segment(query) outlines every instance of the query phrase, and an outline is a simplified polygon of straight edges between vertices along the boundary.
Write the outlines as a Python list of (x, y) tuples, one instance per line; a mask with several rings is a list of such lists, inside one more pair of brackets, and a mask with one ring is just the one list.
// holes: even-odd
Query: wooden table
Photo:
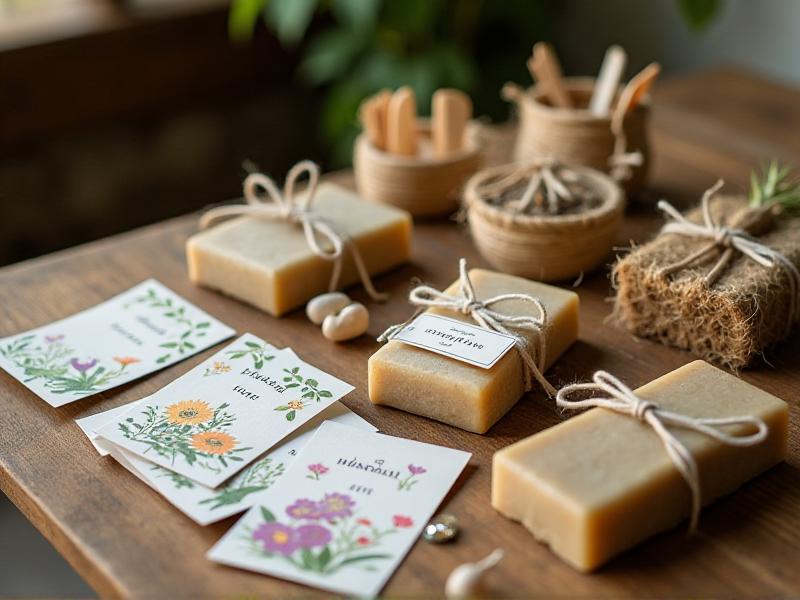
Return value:
[[(449, 222), (417, 225), (413, 264), (378, 279), (380, 288), (394, 292), (390, 303), (373, 307), (369, 335), (353, 343), (333, 346), (298, 311), (280, 321), (218, 294), (193, 286), (185, 276), (184, 243), (197, 224), (191, 215), (0, 270), (0, 337), (32, 328), (87, 308), (152, 276), (241, 332), (249, 331), (279, 346), (290, 345), (307, 360), (357, 386), (343, 402), (388, 434), (469, 450), (475, 457), (444, 505), (464, 523), (459, 542), (445, 547), (418, 542), (384, 590), (388, 596), (429, 596), (441, 593), (447, 573), (459, 563), (478, 559), (497, 547), (506, 549), (506, 558), (491, 580), (495, 595), (516, 596), (800, 596), (800, 448), (798, 394), (800, 387), (800, 339), (786, 342), (769, 354), (770, 363), (742, 373), (743, 378), (791, 403), (790, 459), (704, 511), (699, 535), (688, 541), (683, 527), (659, 536), (618, 558), (592, 576), (576, 573), (538, 543), (519, 525), (497, 515), (489, 505), (491, 455), (496, 449), (559, 422), (562, 418), (541, 392), (526, 397), (484, 437), (388, 408), (372, 407), (366, 395), (366, 358), (378, 348), (374, 338), (387, 325), (404, 319), (410, 312), (404, 300), (412, 275), (442, 287), (456, 277), (456, 258), (465, 255), (473, 266), (485, 265), (462, 229)], [(309, 588), (211, 563), (204, 558), (205, 551), (233, 524), (235, 517), (206, 528), (196, 525), (109, 458), (99, 457), (72, 420), (125, 403), (156, 391), (215, 351), (209, 351), (137, 382), (57, 409), (52, 409), (5, 373), (0, 373), (0, 487), (101, 596), (272, 596), (309, 595)], [(735, 71), (715, 71), (659, 84), (654, 114), (653, 143), (655, 158), (650, 201), (661, 193), (681, 203), (694, 199), (719, 176), (743, 186), (750, 166), (768, 157), (800, 158), (800, 93)], [(635, 338), (604, 322), (610, 311), (607, 271), (589, 276), (578, 289), (582, 300), (580, 339), (549, 374), (554, 383), (586, 377), (599, 367), (616, 373), (634, 388), (693, 359), (688, 354)], [(618, 245), (644, 239), (661, 223), (648, 202), (631, 209)]]

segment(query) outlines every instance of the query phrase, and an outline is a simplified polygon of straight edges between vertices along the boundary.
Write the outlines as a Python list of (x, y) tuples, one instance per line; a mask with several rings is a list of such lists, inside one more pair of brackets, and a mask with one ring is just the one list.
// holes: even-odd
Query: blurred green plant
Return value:
[(722, 4), (722, 0), (678, 0), (678, 4), (680, 11), (690, 28), (696, 32), (704, 31), (717, 16), (721, 10)]
[[(500, 98), (499, 90), (506, 81), (529, 81), (525, 60), (534, 42), (549, 39), (559, 5), (555, 0), (233, 0), (229, 16), (230, 38), (239, 41), (249, 40), (261, 15), (285, 47), (299, 47), (302, 57), (297, 74), (306, 82), (324, 90), (320, 124), (324, 140), (329, 147), (332, 166), (349, 165), (353, 140), (358, 131), (356, 117), (358, 106), (365, 97), (381, 89), (409, 85), (414, 89), (421, 115), (429, 112), (431, 95), (438, 87), (456, 87), (471, 94), (477, 115), (487, 115), (494, 120), (506, 118), (510, 107)], [(700, 29), (707, 26), (719, 9), (720, 0), (678, 0), (681, 12), (691, 28)]]
[(260, 14), (285, 47), (299, 47), (302, 51), (298, 74), (306, 83), (324, 88), (320, 128), (330, 149), (333, 166), (349, 164), (353, 140), (358, 131), (356, 116), (358, 106), (365, 97), (381, 89), (409, 85), (414, 89), (421, 114), (429, 113), (431, 94), (439, 87), (456, 87), (472, 95), (477, 114), (484, 114), (496, 119), (505, 117), (509, 107), (499, 98), (499, 88), (508, 80), (525, 81), (528, 76), (524, 60), (534, 41), (547, 38), (556, 0), (508, 0), (501, 2), (464, 0), (234, 0), (229, 14), (229, 28), (232, 39), (246, 42), (251, 36)]

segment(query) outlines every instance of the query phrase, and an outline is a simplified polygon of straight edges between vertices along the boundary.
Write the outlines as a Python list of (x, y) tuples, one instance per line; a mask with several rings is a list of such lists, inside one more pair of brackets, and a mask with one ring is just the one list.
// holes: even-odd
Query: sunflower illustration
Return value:
[(213, 410), (206, 401), (196, 400), (184, 400), (168, 406), (166, 410), (167, 421), (172, 424), (191, 425), (196, 425), (204, 422), (212, 418), (214, 414)]
[(224, 432), (214, 431), (195, 433), (191, 439), (192, 446), (196, 449), (207, 454), (222, 455), (234, 449), (238, 442), (234, 437)]

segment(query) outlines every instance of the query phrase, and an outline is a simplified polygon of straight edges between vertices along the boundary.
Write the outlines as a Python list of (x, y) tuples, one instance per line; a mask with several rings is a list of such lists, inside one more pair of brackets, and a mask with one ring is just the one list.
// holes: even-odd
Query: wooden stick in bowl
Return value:
[(574, 103), (564, 87), (561, 69), (555, 53), (549, 44), (539, 41), (533, 48), (533, 54), (527, 64), (533, 78), (540, 83), (546, 96), (553, 106), (561, 108), (574, 108)]
[(375, 96), (364, 99), (359, 108), (358, 115), (363, 129), (370, 143), (378, 149), (385, 149), (385, 138), (383, 135), (383, 130)]
[(458, 90), (442, 88), (433, 93), (432, 106), (431, 131), (434, 153), (437, 158), (444, 158), (462, 149), (465, 129), (468, 122), (472, 116), (472, 103), (467, 94)]
[(403, 86), (393, 93), (387, 105), (387, 151), (394, 154), (412, 156), (417, 153), (417, 135), (416, 122), (417, 116), (415, 96), (413, 90), (407, 86)]
[(589, 105), (589, 110), (593, 115), (602, 117), (608, 114), (623, 75), (627, 61), (627, 55), (624, 49), (616, 45), (608, 48), (595, 84)]
[(638, 105), (647, 93), (659, 74), (661, 69), (659, 63), (653, 62), (646, 67), (630, 80), (621, 93), (612, 117), (612, 128), (616, 128), (620, 126), (626, 115)]

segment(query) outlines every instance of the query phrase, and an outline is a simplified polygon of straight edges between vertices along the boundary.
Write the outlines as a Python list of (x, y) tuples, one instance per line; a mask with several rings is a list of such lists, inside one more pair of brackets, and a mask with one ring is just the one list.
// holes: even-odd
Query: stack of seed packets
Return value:
[(150, 396), (131, 404), (82, 419), (77, 422), (102, 454), (109, 454), (196, 522), (207, 524), (249, 508), (256, 496), (280, 478), (292, 458), (324, 420), (331, 419), (375, 432), (371, 425), (337, 401), (352, 390), (351, 386), (304, 362), (290, 348), (279, 350), (254, 335), (245, 334), (184, 375)]
[(234, 331), (185, 300), (152, 278), (90, 309), (48, 325), (0, 340), (0, 367), (5, 370), (52, 406), (57, 407), (115, 387), (185, 359), (232, 336)]
[(327, 420), (322, 425), (276, 484), (259, 495), (256, 503), (208, 553), (210, 560), (295, 581), (348, 596), (374, 596), (378, 594), (417, 539), (420, 533), (469, 460), (469, 453), (357, 429)]

